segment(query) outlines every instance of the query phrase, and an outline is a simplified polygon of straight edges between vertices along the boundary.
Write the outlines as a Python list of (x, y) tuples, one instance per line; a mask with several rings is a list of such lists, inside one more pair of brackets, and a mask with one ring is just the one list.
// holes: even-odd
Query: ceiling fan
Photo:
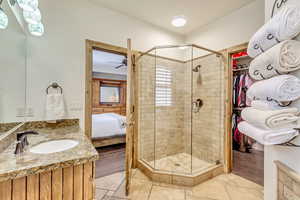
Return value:
[(127, 65), (127, 58), (124, 58), (121, 63), (117, 66), (116, 65), (115, 69), (118, 69), (122, 67), (126, 67)]

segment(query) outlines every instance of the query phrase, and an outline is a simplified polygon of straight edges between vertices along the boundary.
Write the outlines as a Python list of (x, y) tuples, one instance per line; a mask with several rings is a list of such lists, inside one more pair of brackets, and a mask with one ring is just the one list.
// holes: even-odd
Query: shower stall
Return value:
[[(136, 60), (138, 72), (138, 153), (138, 167), (142, 169), (146, 174), (159, 181), (170, 183), (179, 184), (192, 185), (196, 183), (195, 178), (208, 173), (217, 174), (223, 171), (222, 165), (224, 160), (223, 152), (224, 130), (223, 116), (224, 110), (224, 63), (222, 54), (212, 50), (195, 45), (176, 45), (172, 46), (157, 46), (142, 54)], [(179, 178), (190, 178), (183, 181)]]

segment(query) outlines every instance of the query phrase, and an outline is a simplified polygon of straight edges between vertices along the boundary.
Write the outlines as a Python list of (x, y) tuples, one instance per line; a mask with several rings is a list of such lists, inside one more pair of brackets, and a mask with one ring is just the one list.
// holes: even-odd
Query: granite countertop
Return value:
[[(47, 171), (70, 166), (75, 165), (82, 164), (88, 162), (94, 161), (98, 159), (98, 154), (91, 142), (77, 126), (71, 126), (67, 127), (53, 129), (33, 129), (39, 133), (38, 135), (28, 135), (29, 146), (27, 147), (23, 153), (16, 155), (14, 154), (16, 143), (14, 142), (3, 151), (0, 155), (0, 182), (7, 180), (12, 179), (18, 178)], [(80, 143), (73, 148), (62, 152), (53, 153), (49, 154), (36, 154), (29, 152), (29, 148), (38, 144), (47, 141), (56, 140), (58, 139), (71, 139), (76, 140)]]

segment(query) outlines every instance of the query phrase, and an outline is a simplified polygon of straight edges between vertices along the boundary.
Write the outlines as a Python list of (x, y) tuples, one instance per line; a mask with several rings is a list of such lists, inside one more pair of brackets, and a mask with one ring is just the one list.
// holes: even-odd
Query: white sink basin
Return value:
[(46, 142), (41, 143), (29, 149), (31, 150), (28, 150), (32, 153), (41, 154), (47, 154), (59, 152), (65, 151), (69, 149), (73, 148), (78, 145), (79, 142), (75, 140), (67, 139), (64, 139), (60, 140), (54, 140)]

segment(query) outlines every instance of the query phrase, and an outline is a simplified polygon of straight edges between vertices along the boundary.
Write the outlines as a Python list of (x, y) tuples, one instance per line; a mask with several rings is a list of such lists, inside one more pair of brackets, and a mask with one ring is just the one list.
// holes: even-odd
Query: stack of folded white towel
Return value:
[(260, 143), (265, 145), (269, 145), (278, 144), (284, 143), (292, 139), (298, 135), (298, 131), (293, 128), (299, 128), (300, 117), (298, 116), (299, 112), (297, 108), (283, 108), (278, 106), (271, 102), (265, 101), (253, 101), (250, 107), (243, 109), (241, 116), (244, 121), (239, 123), (238, 127), (239, 131), (254, 139)]
[(300, 122), (299, 111), (297, 107), (286, 107), (278, 106), (288, 102), (292, 102), (300, 99), (300, 79), (295, 76), (287, 74), (300, 69), (300, 41), (290, 40), (294, 38), (300, 33), (300, 8), (296, 6), (286, 6), (280, 11), (253, 36), (249, 43), (248, 50), (248, 55), (254, 58), (249, 67), (249, 73), (252, 79), (257, 80), (247, 91), (247, 98), (252, 99), (251, 107), (246, 108), (242, 111), (241, 116), (244, 121), (239, 123), (238, 127), (239, 131), (260, 143), (266, 145), (282, 144), (287, 142), (299, 135), (297, 128), (300, 128)]

